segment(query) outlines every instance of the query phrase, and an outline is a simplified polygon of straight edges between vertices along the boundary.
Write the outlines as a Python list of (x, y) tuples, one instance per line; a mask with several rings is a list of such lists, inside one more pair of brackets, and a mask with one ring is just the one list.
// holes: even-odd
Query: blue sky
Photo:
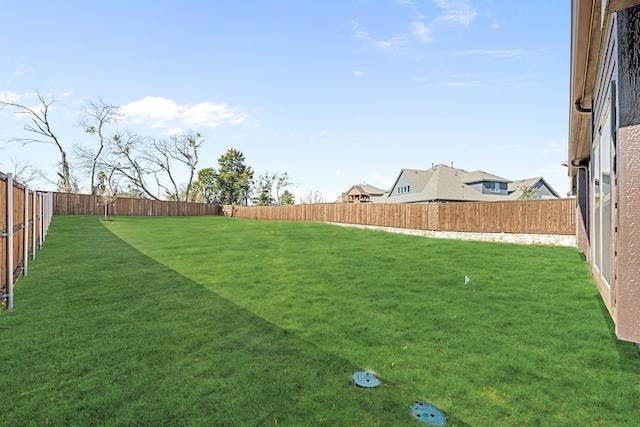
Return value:
[[(70, 153), (73, 145), (96, 143), (77, 126), (79, 110), (89, 101), (103, 100), (122, 107), (126, 117), (107, 131), (127, 129), (160, 139), (180, 130), (196, 130), (207, 136), (198, 167), (217, 167), (217, 159), (230, 148), (241, 150), (257, 175), (267, 172), (287, 172), (296, 184), (293, 192), (299, 197), (313, 190), (322, 193), (326, 201), (332, 201), (355, 184), (364, 182), (389, 189), (402, 168), (423, 169), (442, 163), (471, 171), (480, 169), (512, 180), (542, 176), (562, 195), (568, 191), (567, 171), (561, 164), (567, 158), (570, 2), (563, 0), (528, 1), (494, 0), (304, 0), (54, 1), (0, 1), (2, 36), (0, 40), (0, 97), (35, 106), (34, 91), (56, 100), (51, 115), (52, 128)], [(51, 145), (4, 145), (7, 139), (24, 136), (24, 119), (5, 110), (0, 113), (0, 171), (13, 172), (12, 160), (27, 161), (54, 175), (59, 154)], [(89, 185), (79, 176), (85, 191)]]

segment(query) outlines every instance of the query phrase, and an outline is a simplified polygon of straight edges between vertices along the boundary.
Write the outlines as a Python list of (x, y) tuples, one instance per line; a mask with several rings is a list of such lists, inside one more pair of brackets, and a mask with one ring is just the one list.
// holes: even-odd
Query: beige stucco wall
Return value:
[(619, 163), (618, 222), (617, 245), (618, 251), (617, 258), (617, 277), (615, 291), (616, 334), (622, 339), (635, 342), (640, 342), (640, 125), (619, 128), (619, 144), (620, 156)]
[(619, 118), (618, 141), (618, 169), (617, 198), (618, 210), (617, 214), (616, 253), (616, 277), (612, 291), (616, 334), (621, 339), (640, 343), (640, 5), (617, 13), (618, 28), (618, 114)]

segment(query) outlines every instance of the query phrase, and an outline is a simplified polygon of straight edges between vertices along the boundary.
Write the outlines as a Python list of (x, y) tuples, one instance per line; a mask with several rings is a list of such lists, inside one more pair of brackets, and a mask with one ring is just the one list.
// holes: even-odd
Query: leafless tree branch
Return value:
[(49, 120), (49, 110), (55, 99), (46, 100), (36, 89), (37, 96), (40, 102), (40, 109), (38, 110), (14, 101), (0, 100), (0, 110), (5, 108), (12, 110), (17, 114), (22, 114), (30, 116), (31, 122), (24, 125), (24, 130), (38, 136), (26, 138), (17, 137), (9, 139), (9, 142), (17, 142), (23, 146), (34, 143), (56, 144), (61, 156), (59, 177), (60, 176), (60, 186), (61, 190), (67, 192), (72, 192), (72, 188), (70, 170), (66, 152), (51, 128)]

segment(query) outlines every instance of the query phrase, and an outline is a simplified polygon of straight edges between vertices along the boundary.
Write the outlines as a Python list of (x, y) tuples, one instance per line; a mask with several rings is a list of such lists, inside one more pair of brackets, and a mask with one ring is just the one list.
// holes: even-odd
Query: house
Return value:
[(640, 0), (572, 0), (571, 31), (571, 57), (568, 162), (572, 190), (577, 200), (577, 239), (579, 248), (584, 252), (591, 267), (592, 274), (606, 306), (615, 324), (615, 332), (618, 339), (640, 343), (640, 192), (640, 53)]
[(445, 202), (466, 202), (512, 200), (523, 198), (555, 198), (559, 197), (553, 188), (541, 177), (517, 181), (513, 181), (482, 171), (471, 172), (441, 164), (437, 164), (426, 170), (402, 169), (391, 190), (383, 196), (374, 200), (375, 203), (422, 203)]
[(371, 203), (372, 199), (380, 197), (386, 192), (383, 190), (371, 185), (363, 183), (364, 184), (355, 185), (350, 188), (347, 192), (342, 193), (341, 198), (341, 203)]
[(518, 180), (509, 183), (508, 188), (509, 194), (513, 196), (512, 198), (519, 199), (539, 199), (560, 198), (559, 194), (541, 177)]

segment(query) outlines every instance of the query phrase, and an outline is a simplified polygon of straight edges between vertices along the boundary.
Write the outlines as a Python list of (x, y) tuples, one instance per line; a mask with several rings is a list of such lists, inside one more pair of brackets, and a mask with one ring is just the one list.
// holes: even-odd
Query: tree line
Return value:
[[(142, 135), (126, 130), (120, 130), (108, 134), (106, 130), (108, 126), (119, 123), (124, 116), (119, 106), (108, 103), (102, 99), (90, 102), (82, 108), (78, 125), (96, 141), (90, 147), (74, 143), (71, 153), (75, 161), (72, 166), (65, 145), (61, 143), (53, 129), (49, 112), (56, 99), (45, 97), (36, 91), (39, 102), (38, 107), (31, 107), (12, 100), (0, 100), (0, 109), (10, 110), (19, 115), (24, 115), (28, 120), (24, 127), (27, 137), (10, 137), (9, 142), (24, 145), (35, 144), (53, 144), (59, 152), (59, 158), (56, 184), (58, 191), (71, 193), (79, 192), (79, 184), (74, 172), (88, 176), (91, 194), (99, 195), (106, 199), (116, 197), (134, 197), (180, 201), (244, 205), (250, 204), (266, 206), (295, 204), (295, 198), (289, 188), (295, 186), (288, 173), (266, 172), (254, 179), (254, 171), (247, 165), (244, 153), (232, 148), (217, 159), (218, 168), (208, 167), (199, 169), (201, 149), (207, 138), (201, 133), (191, 129), (162, 139)], [(25, 183), (43, 174), (27, 163), (15, 164), (18, 179)], [(312, 192), (301, 198), (301, 203), (323, 202), (318, 192)]]

